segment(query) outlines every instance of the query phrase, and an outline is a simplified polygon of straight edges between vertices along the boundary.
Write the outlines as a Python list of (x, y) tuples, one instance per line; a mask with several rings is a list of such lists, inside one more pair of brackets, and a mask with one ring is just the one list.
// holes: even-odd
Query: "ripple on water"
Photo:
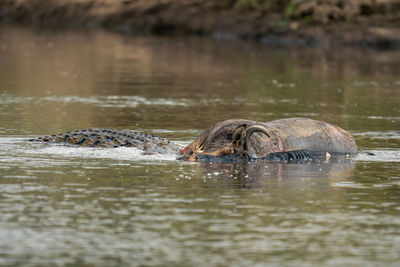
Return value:
[(62, 96), (64, 97), (56, 96), (51, 96), (39, 98), (38, 101), (43, 102), (50, 102), (73, 103), (84, 103), (97, 105), (103, 107), (123, 107), (134, 108), (140, 105), (152, 105), (183, 106), (189, 106), (193, 104), (191, 100), (187, 99), (158, 98), (149, 99), (141, 96), (120, 96), (112, 95), (110, 96), (93, 96), (89, 97), (71, 96)]
[(393, 139), (400, 140), (400, 132), (398, 131), (387, 131), (383, 132), (369, 131), (365, 131), (367, 132), (357, 133), (353, 133), (354, 136), (358, 136), (363, 138), (378, 139), (384, 140)]
[[(141, 105), (168, 106), (179, 106), (183, 107), (204, 106), (216, 104), (226, 103), (226, 100), (218, 98), (201, 98), (197, 99), (193, 98), (148, 98), (141, 96), (124, 95), (94, 96), (86, 97), (74, 95), (64, 96), (55, 96), (33, 97), (24, 97), (5, 94), (0, 95), (0, 104), (4, 106), (12, 104), (29, 103), (35, 104), (44, 103), (66, 103), (64, 104), (79, 103), (111, 108), (135, 108)], [(249, 104), (248, 101), (242, 101), (239, 99), (234, 99), (231, 104)]]
[[(149, 155), (143, 154), (141, 150), (134, 148), (128, 148), (122, 147), (110, 149), (104, 148), (93, 148), (58, 145), (38, 144), (28, 143), (25, 138), (3, 137), (0, 140), (0, 163), (3, 162), (5, 164), (0, 164), (0, 168), (6, 168), (10, 166), (16, 166), (22, 162), (26, 164), (53, 164), (55, 161), (49, 162), (45, 159), (46, 155), (50, 155), (57, 156), (59, 160), (70, 158), (100, 159), (98, 158), (107, 159), (137, 161), (137, 160), (153, 162), (154, 161), (171, 161), (176, 160), (176, 155), (172, 154), (167, 155), (163, 154), (155, 154)], [(355, 157), (355, 161), (386, 162), (400, 162), (400, 150), (392, 149), (382, 149), (378, 150), (368, 150), (375, 155), (361, 154)], [(392, 132), (381, 133), (375, 132), (357, 133), (354, 135), (362, 136), (366, 136), (374, 138), (391, 138), (395, 139), (400, 138), (399, 132), (391, 131)], [(181, 147), (188, 145), (191, 141), (174, 142)], [(59, 165), (61, 162), (57, 162)], [(34, 157), (36, 155), (39, 157)]]
[(343, 182), (332, 183), (331, 185), (334, 187), (352, 188), (367, 188), (369, 187), (363, 184), (357, 183), (350, 181), (341, 181)]
[[(76, 95), (58, 96), (53, 95), (40, 97), (25, 97), (6, 94), (2, 94), (0, 97), (0, 104), (4, 106), (23, 103), (28, 104), (58, 103), (69, 104), (78, 103), (91, 105), (108, 108), (136, 108), (141, 105), (158, 106), (166, 106), (189, 107), (199, 106), (222, 105), (242, 105), (252, 106), (256, 105), (253, 99), (236, 97), (232, 99), (210, 98), (148, 98), (136, 95), (111, 95), (105, 96), (97, 95), (84, 97)], [(297, 99), (286, 98), (277, 100), (277, 99), (269, 97), (270, 98), (261, 98), (260, 102), (265, 102), (269, 104), (288, 103), (293, 104), (297, 104)], [(316, 113), (297, 113), (295, 114), (287, 113), (291, 116), (314, 116), (319, 115)], [(273, 115), (273, 113), (268, 113), (269, 115)]]
[(370, 155), (364, 154), (362, 153), (356, 156), (355, 159), (356, 161), (377, 162), (400, 162), (400, 150), (396, 150), (386, 149), (384, 150), (368, 150), (368, 152), (372, 153), (375, 155)]

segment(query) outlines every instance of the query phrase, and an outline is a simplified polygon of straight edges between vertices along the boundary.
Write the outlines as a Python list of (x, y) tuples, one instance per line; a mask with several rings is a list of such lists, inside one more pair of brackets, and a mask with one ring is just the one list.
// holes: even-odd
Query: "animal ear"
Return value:
[(233, 134), (232, 135), (232, 144), (235, 146), (239, 145), (240, 141), (244, 138), (246, 134), (246, 130), (247, 126), (246, 124), (241, 124), (243, 125), (240, 125), (235, 129)]

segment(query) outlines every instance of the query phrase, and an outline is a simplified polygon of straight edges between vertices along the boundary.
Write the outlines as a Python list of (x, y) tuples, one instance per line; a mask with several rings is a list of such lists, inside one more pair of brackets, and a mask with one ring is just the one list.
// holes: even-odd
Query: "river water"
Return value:
[[(400, 258), (400, 52), (343, 48), (324, 49), (301, 47), (294, 48), (274, 47), (261, 44), (209, 39), (124, 36), (100, 31), (45, 31), (37, 29), (1, 26), (0, 34), (0, 265), (49, 266), (79, 265), (112, 266), (280, 266), (397, 265)], [(166, 137), (180, 145), (185, 146), (206, 128), (218, 121), (231, 118), (242, 118), (262, 121), (299, 116), (322, 120), (339, 125), (353, 134), (360, 148), (377, 155), (319, 162), (293, 163), (259, 161), (247, 163), (193, 163), (177, 161), (173, 155), (144, 155), (132, 148), (98, 149), (28, 143), (27, 138), (75, 129), (96, 127), (134, 129)]]

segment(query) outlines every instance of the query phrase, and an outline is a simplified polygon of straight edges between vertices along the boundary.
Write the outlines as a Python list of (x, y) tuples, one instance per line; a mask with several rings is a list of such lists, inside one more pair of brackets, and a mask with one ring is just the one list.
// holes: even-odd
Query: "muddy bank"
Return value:
[(346, 45), (356, 45), (380, 47), (400, 48), (400, 0), (254, 0), (1, 0), (0, 5), (0, 20), (4, 23), (15, 23), (51, 27), (66, 27), (85, 28), (101, 27), (130, 33), (173, 34), (189, 34), (208, 35), (220, 38), (235, 38), (256, 40), (268, 43), (287, 45), (312, 45), (323, 46)]

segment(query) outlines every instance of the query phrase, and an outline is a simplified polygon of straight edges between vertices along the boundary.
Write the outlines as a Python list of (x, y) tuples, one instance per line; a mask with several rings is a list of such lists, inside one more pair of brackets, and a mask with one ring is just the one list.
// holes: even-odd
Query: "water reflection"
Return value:
[(335, 158), (328, 161), (322, 160), (315, 160), (294, 162), (290, 163), (286, 162), (273, 162), (262, 160), (258, 160), (250, 162), (228, 163), (200, 163), (200, 168), (205, 178), (205, 187), (224, 187), (240, 189), (241, 188), (245, 189), (267, 187), (271, 183), (276, 183), (276, 186), (281, 187), (290, 186), (291, 183), (297, 183), (303, 179), (308, 179), (304, 184), (308, 183), (311, 178), (330, 180), (330, 178), (343, 179), (350, 176), (354, 166), (353, 160), (344, 158)]
[[(269, 261), (316, 263), (330, 261), (351, 262), (390, 261), (396, 259), (397, 246), (392, 246), (398, 234), (398, 170), (389, 164), (361, 164), (350, 159), (334, 159), (330, 162), (316, 161), (305, 164), (259, 161), (229, 164), (211, 163), (194, 163), (152, 158), (146, 159), (125, 150), (95, 150), (33, 145), (28, 148), (28, 143), (11, 138), (1, 141), (0, 167), (4, 175), (0, 179), (1, 197), (0, 238), (8, 243), (0, 247), (8, 264), (27, 264), (45, 265), (56, 260), (62, 264), (97, 264), (128, 265), (133, 261), (145, 265), (177, 264), (183, 261), (192, 264), (223, 262), (262, 264)], [(347, 261), (342, 259), (350, 246), (354, 250)], [(377, 254), (377, 242), (384, 251)], [(331, 250), (338, 254), (326, 255)], [(308, 253), (311, 246), (314, 253)]]

